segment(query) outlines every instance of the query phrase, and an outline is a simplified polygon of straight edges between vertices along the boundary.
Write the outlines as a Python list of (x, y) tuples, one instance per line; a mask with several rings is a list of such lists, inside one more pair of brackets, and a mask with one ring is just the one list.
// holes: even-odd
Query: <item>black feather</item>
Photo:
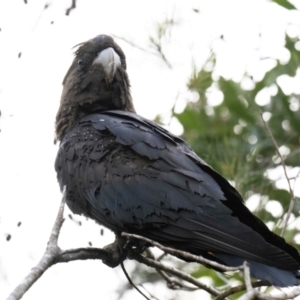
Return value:
[[(117, 235), (124, 231), (141, 235), (157, 241), (163, 244), (214, 260), (230, 266), (241, 265), (245, 259), (250, 263), (251, 274), (258, 278), (267, 280), (277, 286), (288, 286), (300, 284), (299, 276), (300, 258), (296, 249), (286, 243), (284, 239), (271, 232), (262, 221), (253, 215), (244, 204), (241, 196), (228, 182), (195, 154), (187, 143), (154, 123), (135, 114), (130, 95), (124, 54), (111, 38), (106, 36), (100, 36), (81, 45), (77, 51), (75, 59), (65, 78), (61, 106), (57, 116), (56, 129), (58, 138), (61, 142), (55, 165), (61, 188), (66, 185), (67, 204), (74, 213), (82, 214), (113, 230)], [(115, 78), (109, 87), (105, 82), (101, 66), (94, 66), (91, 59), (106, 47), (110, 47), (120, 55), (121, 65), (115, 72)], [(78, 70), (75, 63), (80, 56), (87, 67)]]

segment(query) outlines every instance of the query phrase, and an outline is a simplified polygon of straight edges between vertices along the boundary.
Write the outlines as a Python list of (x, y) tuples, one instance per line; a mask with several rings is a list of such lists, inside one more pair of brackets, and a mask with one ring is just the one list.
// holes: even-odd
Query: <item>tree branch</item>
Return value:
[(238, 299), (241, 300), (252, 300), (257, 299), (257, 295), (259, 294), (253, 287), (251, 281), (250, 273), (250, 269), (248, 263), (246, 262), (244, 262), (244, 278), (247, 291), (247, 293), (243, 295), (243, 296)]
[(187, 259), (193, 261), (219, 269), (223, 271), (234, 271), (243, 270), (243, 266), (235, 267), (229, 267), (212, 261), (205, 258), (201, 256), (194, 255), (187, 252), (168, 247), (166, 247), (150, 239), (135, 234), (131, 234), (124, 232), (122, 232), (121, 236), (142, 240), (147, 242), (154, 246), (155, 246), (163, 251), (175, 256), (179, 256)]
[(121, 267), (130, 285), (136, 289), (145, 299), (150, 300), (150, 298), (149, 298), (134, 284), (126, 270), (123, 262), (121, 262)]
[(137, 44), (132, 41), (120, 36), (113, 34), (110, 35), (117, 39), (121, 40), (127, 43), (131, 46), (143, 52), (148, 53), (154, 55), (158, 57), (159, 57), (161, 56), (157, 53), (149, 50), (145, 48), (141, 47)]
[(65, 15), (68, 16), (69, 16), (70, 12), (76, 8), (76, 0), (72, 0), (71, 6), (70, 7), (66, 9), (66, 11)]
[(166, 20), (162, 23), (157, 26), (156, 31), (156, 37), (151, 37), (149, 38), (150, 44), (155, 51), (150, 51), (147, 49), (143, 48), (131, 41), (125, 38), (115, 35), (111, 35), (114, 37), (118, 39), (120, 39), (124, 41), (133, 47), (134, 47), (144, 52), (146, 52), (156, 56), (162, 59), (162, 60), (168, 67), (168, 68), (172, 69), (172, 65), (171, 64), (168, 60), (163, 51), (162, 40), (166, 33), (167, 29), (171, 28), (175, 23), (175, 22), (172, 17), (171, 19)]
[(148, 266), (164, 271), (180, 278), (186, 281), (191, 283), (199, 288), (204, 290), (211, 294), (212, 295), (217, 296), (221, 293), (220, 292), (213, 288), (208, 286), (196, 279), (190, 275), (176, 269), (172, 267), (167, 266), (155, 260), (147, 258), (145, 256), (138, 254), (133, 251), (129, 251), (129, 253), (128, 258), (133, 259)]
[[(231, 288), (227, 290), (215, 298), (214, 300), (222, 300), (229, 296), (239, 292), (242, 291), (246, 290), (246, 286), (247, 285), (243, 284)], [(271, 286), (271, 284), (267, 281), (263, 281), (263, 280), (261, 281), (253, 282), (252, 285), (254, 288), (258, 287), (267, 286)]]
[[(284, 292), (280, 294), (276, 295), (264, 294), (257, 292), (259, 291), (254, 291), (252, 294), (248, 293), (238, 299), (239, 300), (248, 300), (252, 299), (265, 300), (282, 300), (293, 299), (298, 296), (300, 295), (300, 288), (298, 287), (291, 289), (290, 291)], [(252, 298), (249, 297), (253, 296), (252, 297)]]
[(54, 259), (53, 264), (53, 265), (57, 263), (65, 263), (78, 260), (88, 260), (90, 259), (106, 261), (111, 259), (111, 253), (108, 251), (104, 249), (98, 248), (79, 248), (75, 249), (72, 249), (61, 251), (59, 255)]
[(13, 291), (6, 300), (14, 300), (21, 299), (22, 297), (28, 290), (42, 275), (54, 262), (55, 258), (61, 251), (57, 244), (58, 239), (61, 227), (64, 221), (63, 215), (65, 202), (65, 193), (64, 191), (58, 214), (51, 233), (46, 250), (42, 258), (38, 264), (33, 268), (32, 268), (30, 272), (23, 280)]
[(282, 237), (287, 227), (289, 219), (294, 207), (296, 200), (295, 202), (295, 198), (293, 190), (291, 186), (290, 180), (287, 173), (286, 167), (283, 156), (281, 154), (277, 143), (267, 123), (264, 119), (262, 113), (261, 114), (261, 118), (265, 128), (271, 139), (273, 143), (277, 153), (280, 158), (282, 167), (283, 167), (284, 173), (288, 184), (290, 196), (291, 196), (291, 201), (289, 207), (288, 212), (285, 219), (284, 224), (284, 225), (281, 232), (281, 235)]
[(159, 274), (166, 280), (167, 284), (167, 285), (170, 289), (177, 290), (179, 289), (189, 291), (193, 291), (198, 290), (198, 287), (193, 287), (186, 285), (181, 281), (178, 279), (174, 277), (170, 277), (167, 273), (161, 270), (157, 269), (156, 269)]

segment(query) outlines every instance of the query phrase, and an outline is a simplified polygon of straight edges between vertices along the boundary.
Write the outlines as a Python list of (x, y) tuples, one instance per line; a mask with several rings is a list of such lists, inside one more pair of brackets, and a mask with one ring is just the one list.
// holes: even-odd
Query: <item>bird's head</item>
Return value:
[(110, 36), (104, 35), (99, 35), (94, 38), (78, 45), (75, 53), (75, 57), (63, 81), (63, 91), (62, 93), (60, 107), (56, 117), (56, 131), (57, 139), (61, 140), (67, 131), (77, 123), (80, 119), (89, 114), (114, 109), (125, 110), (135, 112), (130, 93), (130, 85), (126, 69), (126, 59), (122, 50)]

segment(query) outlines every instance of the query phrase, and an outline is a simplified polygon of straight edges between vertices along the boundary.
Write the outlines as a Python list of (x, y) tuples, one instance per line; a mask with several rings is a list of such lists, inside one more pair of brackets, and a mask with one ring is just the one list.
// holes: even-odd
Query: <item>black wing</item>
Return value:
[[(281, 238), (274, 234), (244, 206), (241, 196), (226, 180), (212, 169), (192, 151), (186, 142), (153, 123), (133, 113), (121, 111), (109, 111), (104, 113), (91, 115), (85, 118), (72, 130), (63, 139), (56, 162), (56, 168), (61, 186), (67, 185), (67, 203), (74, 212), (88, 216), (118, 233), (125, 231), (140, 234), (167, 245), (196, 254), (200, 254), (218, 261), (231, 265), (241, 264), (244, 259), (256, 263), (263, 264), (285, 270), (298, 271), (300, 259), (297, 251)], [(281, 276), (277, 281), (269, 276), (268, 279), (278, 285), (283, 285)], [(299, 283), (294, 282), (289, 277), (290, 285)], [(256, 277), (264, 276), (256, 272)], [(274, 273), (273, 267), (269, 273)]]

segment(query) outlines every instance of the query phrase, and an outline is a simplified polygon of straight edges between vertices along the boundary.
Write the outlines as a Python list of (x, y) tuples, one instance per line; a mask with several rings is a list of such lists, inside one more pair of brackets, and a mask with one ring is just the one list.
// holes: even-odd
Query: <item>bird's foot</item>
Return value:
[(110, 254), (110, 258), (106, 260), (102, 260), (104, 264), (108, 265), (109, 267), (114, 268), (116, 267), (122, 262), (126, 259), (128, 251), (126, 250), (127, 239), (119, 236), (116, 236), (114, 243), (108, 245), (103, 248), (105, 250), (109, 252)]

